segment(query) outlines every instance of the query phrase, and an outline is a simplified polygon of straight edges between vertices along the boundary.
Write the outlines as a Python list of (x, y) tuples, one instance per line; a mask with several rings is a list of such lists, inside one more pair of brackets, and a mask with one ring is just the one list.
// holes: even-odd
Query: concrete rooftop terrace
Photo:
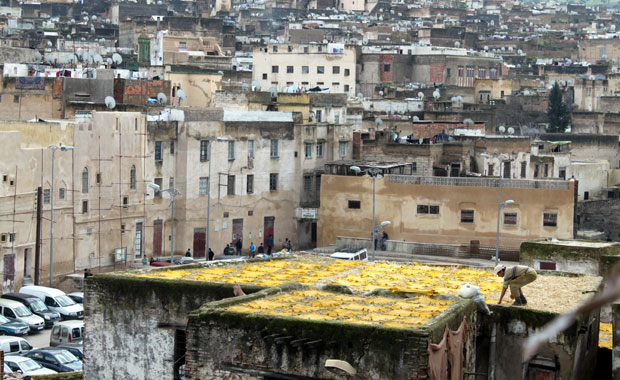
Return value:
[[(443, 296), (454, 296), (461, 285), (467, 283), (479, 286), (488, 304), (497, 303), (502, 285), (502, 279), (486, 269), (458, 266), (437, 266), (413, 263), (406, 264), (383, 262), (347, 261), (311, 256), (292, 257), (277, 259), (259, 259), (237, 262), (216, 262), (171, 268), (142, 270), (118, 275), (145, 279), (229, 284), (239, 284), (243, 287), (262, 288), (278, 287), (290, 283), (297, 283), (316, 290), (335, 288), (355, 296), (374, 297), (384, 294), (395, 294), (430, 297)], [(522, 289), (528, 300), (526, 308), (548, 312), (561, 313), (577, 305), (593, 291), (597, 290), (601, 282), (600, 277), (582, 275), (578, 276), (555, 273), (538, 275), (537, 280)], [(508, 306), (512, 303), (508, 293), (504, 298), (503, 305)]]

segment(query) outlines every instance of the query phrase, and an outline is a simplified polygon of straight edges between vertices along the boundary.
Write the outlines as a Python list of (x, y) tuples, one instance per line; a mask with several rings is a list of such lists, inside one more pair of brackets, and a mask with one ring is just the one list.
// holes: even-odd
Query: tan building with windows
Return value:
[(355, 96), (356, 72), (356, 54), (354, 48), (343, 44), (270, 44), (266, 46), (254, 49), (253, 56), (253, 81), (260, 83), (260, 89), (264, 91), (274, 89), (279, 92), (299, 92), (316, 87), (328, 88), (330, 93), (345, 93), (350, 96)]
[[(497, 179), (483, 178), (468, 178), (424, 177), (390, 174), (376, 181), (375, 195), (376, 225), (388, 219), (392, 223), (386, 229), (391, 240), (408, 241), (428, 243), (470, 244), (474, 241), (483, 246), (494, 246), (496, 237), (497, 205), (498, 196)], [(515, 202), (502, 209), (500, 227), (501, 247), (517, 248), (522, 241), (541, 238), (573, 239), (574, 191), (575, 181), (502, 180), (502, 199)], [(372, 215), (373, 194), (372, 179), (367, 176), (358, 177), (331, 175), (324, 175), (322, 179), (321, 198), (321, 216), (318, 227), (318, 244), (324, 246), (335, 243), (338, 236), (369, 238)]]

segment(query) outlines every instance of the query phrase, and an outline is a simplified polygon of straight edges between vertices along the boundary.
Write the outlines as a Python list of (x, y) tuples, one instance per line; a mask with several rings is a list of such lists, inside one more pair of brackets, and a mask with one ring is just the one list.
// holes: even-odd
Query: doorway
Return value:
[[(232, 241), (233, 247), (236, 247), (237, 241), (241, 240), (242, 244), (243, 242), (243, 220), (244, 219), (241, 218), (237, 219), (233, 219), (232, 234)], [(236, 252), (239, 256), (242, 252)]]
[(205, 228), (194, 228), (193, 247), (193, 255), (195, 259), (200, 258), (205, 258), (206, 232)]
[(163, 227), (162, 220), (160, 219), (154, 221), (153, 244), (153, 251), (152, 253), (153, 257), (160, 257), (162, 254), (162, 229)]
[[(267, 247), (267, 240), (269, 236), (274, 234), (275, 217), (271, 216), (265, 216), (264, 219), (264, 229), (263, 242), (265, 247)], [(275, 236), (274, 238), (274, 247), (275, 245)]]
[(4, 267), (3, 284), (2, 288), (4, 294), (14, 292), (15, 268), (15, 253), (5, 254), (3, 259), (4, 263)]
[(32, 272), (33, 268), (32, 263), (32, 248), (26, 248), (24, 251), (24, 269), (23, 274), (24, 272), (24, 278), (27, 278), (32, 279)]

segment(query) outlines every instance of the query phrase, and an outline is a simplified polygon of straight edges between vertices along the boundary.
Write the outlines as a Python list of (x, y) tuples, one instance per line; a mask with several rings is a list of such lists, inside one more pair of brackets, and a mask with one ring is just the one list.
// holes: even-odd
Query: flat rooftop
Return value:
[[(487, 269), (458, 266), (437, 266), (413, 263), (409, 264), (382, 262), (348, 261), (312, 256), (300, 256), (273, 260), (261, 259), (230, 263), (213, 262), (200, 266), (181, 267), (133, 272), (122, 276), (158, 279), (163, 280), (233, 284), (250, 285), (268, 288), (281, 286), (288, 283), (298, 283), (316, 291), (332, 286), (350, 293), (350, 303), (373, 305), (377, 307), (382, 301), (374, 301), (387, 294), (421, 298), (416, 302), (427, 303), (439, 296), (455, 297), (459, 287), (466, 283), (479, 286), (488, 304), (496, 303), (502, 288), (502, 280)], [(528, 301), (526, 308), (557, 313), (562, 313), (575, 306), (599, 288), (601, 277), (580, 275), (546, 274), (539, 275), (536, 281), (523, 288)], [(317, 314), (313, 312), (317, 305), (312, 297), (324, 298), (316, 293), (299, 293), (297, 301), (308, 306), (308, 317), (325, 318), (330, 316), (322, 312)], [(508, 307), (512, 301), (507, 293), (502, 304)], [(289, 313), (292, 309), (283, 306), (277, 312)], [(255, 310), (264, 310), (258, 303)], [(406, 319), (399, 322), (406, 325)]]

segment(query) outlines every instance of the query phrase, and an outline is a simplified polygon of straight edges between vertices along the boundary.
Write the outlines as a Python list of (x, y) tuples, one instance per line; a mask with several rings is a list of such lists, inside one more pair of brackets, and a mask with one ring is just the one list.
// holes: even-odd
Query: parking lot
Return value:
[(45, 329), (38, 333), (28, 335), (25, 338), (30, 344), (36, 348), (44, 348), (49, 346), (50, 338), (51, 328), (49, 329)]

